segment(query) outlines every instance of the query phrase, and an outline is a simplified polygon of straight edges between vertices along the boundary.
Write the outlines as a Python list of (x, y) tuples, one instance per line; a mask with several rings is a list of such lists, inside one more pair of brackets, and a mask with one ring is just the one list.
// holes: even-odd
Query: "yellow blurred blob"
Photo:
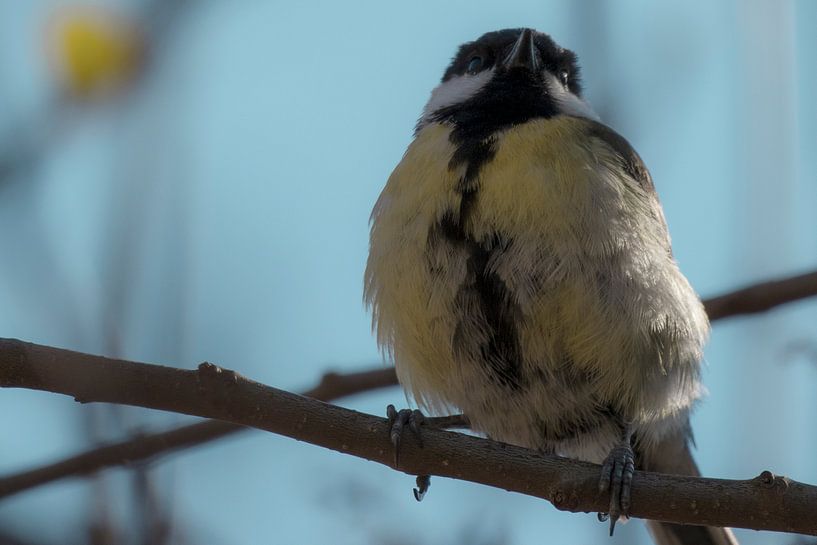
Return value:
[(63, 9), (55, 17), (50, 27), (49, 38), (52, 59), (65, 88), (77, 98), (99, 98), (120, 90), (134, 78), (142, 64), (144, 45), (143, 35), (132, 23), (105, 11), (88, 8)]

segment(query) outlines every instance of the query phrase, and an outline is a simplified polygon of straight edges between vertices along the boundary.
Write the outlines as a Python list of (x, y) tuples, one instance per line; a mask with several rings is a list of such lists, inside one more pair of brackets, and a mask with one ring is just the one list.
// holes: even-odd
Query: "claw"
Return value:
[(627, 517), (631, 502), (631, 488), (634, 471), (634, 451), (627, 440), (614, 447), (604, 462), (599, 483), (599, 492), (605, 492), (610, 491), (610, 508), (609, 512), (610, 536), (614, 533), (615, 526), (620, 517)]
[[(609, 516), (609, 535), (611, 538), (614, 534), (614, 532), (615, 526), (618, 520), (618, 515), (615, 516), (614, 517), (612, 513)], [(611, 510), (612, 512), (612, 507)]]
[[(421, 448), (423, 447), (423, 441), (420, 427), (425, 421), (425, 417), (421, 411), (417, 410), (402, 409), (398, 411), (395, 406), (391, 404), (387, 406), (387, 416), (390, 428), (390, 439), (394, 447), (394, 465), (397, 469), (399, 465), (399, 454), (402, 435), (406, 424), (412, 432)], [(413, 489), (414, 496), (417, 501), (422, 501), (430, 486), (430, 476), (426, 475), (421, 475), (416, 478), (417, 488)]]
[(416, 477), (417, 488), (414, 488), (413, 491), (415, 499), (419, 502), (423, 499), (430, 486), (431, 481), (430, 476), (426, 475), (421, 475)]
[(425, 418), (421, 411), (417, 410), (402, 409), (398, 411), (392, 404), (387, 406), (387, 417), (389, 421), (390, 429), (390, 439), (394, 447), (394, 459), (395, 469), (399, 464), (399, 455), (400, 445), (404, 429), (407, 424), (417, 440), (419, 446), (422, 448), (423, 444), (420, 426), (424, 423)]
[(424, 446), (421, 432), (419, 427), (425, 422), (425, 417), (421, 411), (414, 409), (409, 416), (409, 428), (414, 434), (421, 449)]
[(399, 456), (399, 449), (400, 441), (404, 424), (404, 420), (398, 417), (400, 416), (394, 405), (390, 404), (387, 407), (387, 417), (389, 422), (390, 432), (390, 440), (394, 448), (394, 463), (396, 468), (398, 466)]

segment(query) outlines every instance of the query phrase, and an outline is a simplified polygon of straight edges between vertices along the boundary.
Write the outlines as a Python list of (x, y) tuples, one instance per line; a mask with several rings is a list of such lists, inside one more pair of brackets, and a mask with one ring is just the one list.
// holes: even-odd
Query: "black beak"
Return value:
[(539, 67), (538, 51), (534, 43), (532, 30), (526, 28), (520, 34), (511, 51), (501, 64), (505, 69), (518, 68), (524, 68), (533, 71), (537, 71)]

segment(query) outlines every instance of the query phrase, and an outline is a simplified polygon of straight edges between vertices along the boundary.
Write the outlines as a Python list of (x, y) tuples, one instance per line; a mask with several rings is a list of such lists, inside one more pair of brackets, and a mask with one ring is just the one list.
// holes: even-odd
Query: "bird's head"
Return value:
[(463, 44), (444, 73), (441, 83), (434, 89), (418, 123), (417, 131), (432, 122), (449, 122), (468, 132), (485, 134), (535, 118), (546, 118), (561, 114), (598, 119), (589, 104), (583, 99), (577, 57), (572, 51), (562, 48), (548, 35), (529, 29), (504, 29), (487, 33), (475, 41)]

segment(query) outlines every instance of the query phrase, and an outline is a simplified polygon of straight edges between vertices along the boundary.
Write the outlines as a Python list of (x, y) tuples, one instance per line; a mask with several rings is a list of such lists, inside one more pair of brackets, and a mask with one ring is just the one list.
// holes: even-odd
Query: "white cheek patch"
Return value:
[[(467, 74), (453, 77), (447, 81), (440, 84), (432, 91), (431, 96), (424, 108), (418, 125), (418, 129), (427, 124), (434, 113), (444, 108), (464, 102), (474, 96), (490, 81), (494, 74), (494, 69), (490, 69), (471, 76)], [(549, 92), (559, 112), (566, 115), (577, 116), (599, 121), (600, 119), (588, 102), (577, 96), (566, 87), (550, 72), (544, 71), (545, 81)]]
[(594, 111), (588, 102), (577, 96), (566, 87), (552, 74), (546, 71), (545, 75), (547, 87), (560, 113), (567, 115), (583, 117), (597, 121), (601, 121), (599, 117)]
[(490, 80), (493, 76), (494, 70), (492, 69), (480, 72), (474, 75), (467, 75), (455, 76), (439, 85), (432, 91), (430, 99), (423, 110), (420, 125), (427, 123), (432, 114), (443, 108), (464, 102), (478, 93)]

